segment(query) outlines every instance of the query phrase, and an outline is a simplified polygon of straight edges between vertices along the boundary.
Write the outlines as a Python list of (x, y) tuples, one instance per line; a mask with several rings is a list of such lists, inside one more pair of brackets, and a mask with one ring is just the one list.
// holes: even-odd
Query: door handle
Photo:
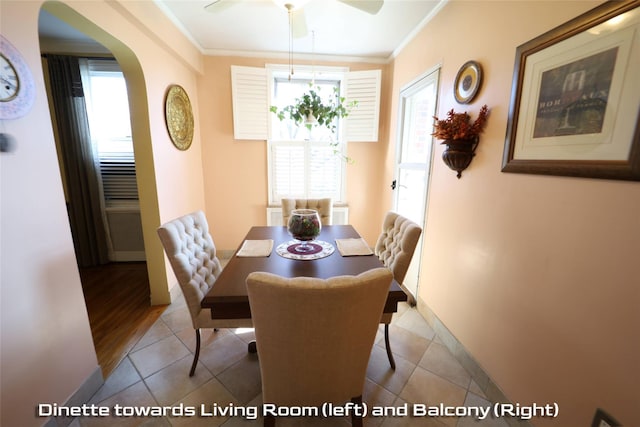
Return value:
[(391, 189), (393, 190), (397, 189), (396, 188), (397, 181), (395, 180), (393, 180), (391, 184)]

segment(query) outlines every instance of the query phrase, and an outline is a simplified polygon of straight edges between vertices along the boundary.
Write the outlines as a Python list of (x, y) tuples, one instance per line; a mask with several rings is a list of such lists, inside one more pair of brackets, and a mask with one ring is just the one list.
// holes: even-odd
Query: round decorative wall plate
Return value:
[(35, 98), (35, 87), (32, 74), (24, 59), (15, 47), (4, 37), (0, 35), (0, 119), (14, 119), (24, 116), (31, 108)]
[(480, 64), (475, 61), (467, 61), (460, 69), (457, 74), (454, 86), (454, 95), (457, 102), (463, 104), (471, 102), (476, 95), (480, 87), (482, 80), (482, 70)]
[(190, 101), (188, 96), (184, 89), (178, 85), (171, 85), (167, 92), (165, 106), (165, 112), (167, 128), (171, 139), (174, 145), (181, 150), (187, 150), (190, 146), (192, 142), (194, 126), (194, 120)]

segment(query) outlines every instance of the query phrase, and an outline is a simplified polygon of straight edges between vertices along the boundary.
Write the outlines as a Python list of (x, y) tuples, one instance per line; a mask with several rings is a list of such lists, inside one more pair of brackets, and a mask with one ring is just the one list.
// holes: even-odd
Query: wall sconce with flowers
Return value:
[(457, 172), (458, 179), (461, 177), (462, 171), (468, 167), (474, 157), (477, 146), (479, 142), (479, 135), (483, 130), (486, 123), (489, 112), (487, 105), (483, 105), (475, 121), (471, 124), (471, 118), (467, 112), (461, 113), (455, 113), (453, 109), (448, 112), (446, 118), (441, 120), (434, 116), (434, 131), (432, 135), (437, 138), (443, 140), (442, 144), (447, 146), (442, 155), (444, 163), (451, 169)]

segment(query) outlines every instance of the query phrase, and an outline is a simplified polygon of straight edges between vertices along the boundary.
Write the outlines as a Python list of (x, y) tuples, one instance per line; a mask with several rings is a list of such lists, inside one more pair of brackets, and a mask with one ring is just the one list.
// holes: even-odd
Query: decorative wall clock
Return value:
[(461, 104), (466, 104), (471, 102), (476, 95), (480, 87), (482, 80), (482, 70), (480, 64), (475, 61), (467, 61), (459, 70), (456, 77), (454, 87), (454, 95), (457, 102)]
[(165, 104), (165, 115), (168, 132), (173, 143), (179, 150), (187, 150), (190, 146), (192, 142), (194, 127), (194, 120), (190, 101), (188, 96), (184, 89), (178, 85), (171, 85), (167, 92)]
[(23, 116), (30, 110), (33, 104), (35, 96), (35, 87), (32, 74), (22, 56), (14, 46), (4, 37), (0, 35), (0, 119), (15, 119)]

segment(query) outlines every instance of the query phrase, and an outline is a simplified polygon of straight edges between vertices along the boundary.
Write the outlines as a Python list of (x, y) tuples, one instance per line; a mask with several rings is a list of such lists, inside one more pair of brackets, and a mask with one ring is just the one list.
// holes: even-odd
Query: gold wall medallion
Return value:
[(482, 82), (482, 69), (480, 64), (475, 61), (468, 61), (460, 68), (457, 74), (454, 85), (454, 95), (457, 102), (461, 104), (468, 104), (474, 99), (479, 89)]
[(171, 85), (167, 92), (165, 106), (165, 113), (167, 128), (171, 139), (174, 145), (180, 150), (186, 150), (190, 147), (193, 138), (194, 122), (191, 104), (188, 96), (184, 89), (178, 85)]

